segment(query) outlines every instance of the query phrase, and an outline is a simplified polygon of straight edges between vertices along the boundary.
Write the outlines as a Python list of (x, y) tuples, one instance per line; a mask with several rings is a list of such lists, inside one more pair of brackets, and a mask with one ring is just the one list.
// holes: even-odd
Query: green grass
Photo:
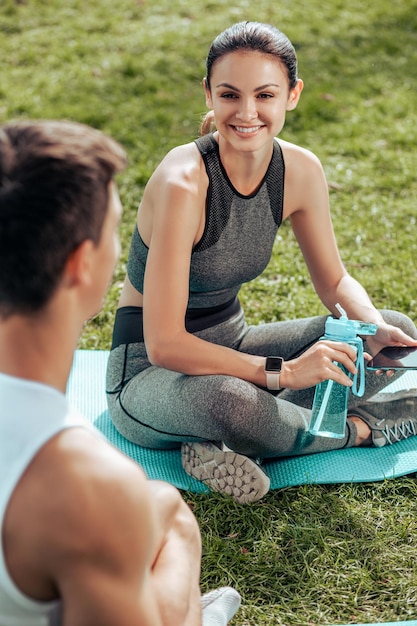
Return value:
[[(87, 3), (80, 0), (4, 0), (0, 6), (0, 49), (1, 53), (0, 122), (16, 118), (67, 118), (89, 123), (108, 132), (124, 144), (129, 154), (129, 168), (118, 178), (125, 211), (121, 227), (123, 253), (102, 313), (86, 325), (79, 346), (91, 349), (109, 347), (115, 308), (123, 277), (136, 208), (149, 175), (165, 153), (174, 145), (194, 139), (205, 107), (201, 85), (206, 51), (215, 34), (231, 23), (245, 18), (272, 22), (286, 32), (297, 48), (300, 74), (306, 84), (298, 109), (288, 115), (282, 137), (312, 149), (322, 160), (331, 188), (332, 214), (341, 252), (349, 271), (367, 287), (377, 306), (400, 309), (417, 321), (416, 275), (417, 119), (417, 0), (378, 1), (306, 0), (248, 1), (150, 0), (93, 0)], [(417, 484), (414, 476), (370, 485), (304, 486), (271, 493), (262, 502), (243, 508), (216, 495), (208, 496), (185, 494), (201, 525), (204, 545), (202, 588), (234, 583), (243, 595), (243, 607), (232, 623), (236, 626), (282, 624), (326, 624), (404, 620), (417, 618), (417, 567), (415, 562), (417, 523)], [(273, 260), (261, 278), (243, 288), (242, 297), (250, 323), (323, 313), (290, 230), (285, 225), (280, 231)]]
[(410, 478), (373, 485), (306, 486), (281, 491), (270, 496), (263, 502), (243, 509), (233, 503), (226, 505), (219, 496), (214, 497), (217, 514), (213, 513), (213, 501), (205, 496), (194, 498), (196, 513), (202, 523), (210, 550), (206, 554), (203, 580), (210, 584), (232, 581), (253, 605), (242, 609), (241, 624), (317, 624), (411, 619), (416, 613), (417, 580), (415, 574), (415, 543), (413, 537), (416, 531), (416, 482)]

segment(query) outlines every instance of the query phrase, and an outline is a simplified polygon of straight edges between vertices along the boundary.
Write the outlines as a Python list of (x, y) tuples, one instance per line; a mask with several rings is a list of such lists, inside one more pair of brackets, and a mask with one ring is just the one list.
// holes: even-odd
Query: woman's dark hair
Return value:
[[(206, 61), (206, 88), (211, 89), (210, 81), (214, 64), (225, 55), (235, 51), (244, 50), (255, 51), (273, 56), (286, 68), (290, 89), (295, 87), (298, 79), (297, 70), (297, 59), (295, 49), (286, 35), (274, 26), (265, 23), (246, 21), (242, 21), (231, 26), (217, 36), (211, 44)], [(202, 135), (208, 132), (212, 122), (213, 115), (208, 113), (203, 121), (201, 128)]]

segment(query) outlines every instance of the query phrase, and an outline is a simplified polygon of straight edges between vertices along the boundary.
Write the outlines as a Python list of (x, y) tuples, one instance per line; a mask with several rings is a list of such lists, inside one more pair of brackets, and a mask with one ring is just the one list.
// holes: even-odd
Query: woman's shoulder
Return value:
[(322, 164), (317, 155), (310, 150), (298, 145), (278, 138), (277, 140), (282, 150), (285, 165), (286, 179), (287, 182), (293, 181), (297, 185), (301, 180), (304, 185), (313, 182), (322, 181), (324, 176), (324, 172)]
[(286, 161), (295, 162), (293, 163), (299, 162), (304, 165), (309, 162), (317, 165), (321, 165), (320, 160), (317, 155), (310, 150), (297, 144), (292, 143), (287, 141), (280, 138), (276, 138), (275, 140), (279, 145), (283, 153), (284, 159)]
[(194, 141), (177, 146), (171, 149), (162, 160), (154, 172), (151, 178), (152, 182), (160, 184), (181, 185), (187, 183), (196, 183), (200, 181), (201, 175), (205, 171), (203, 162), (201, 158), (200, 153)]
[(178, 172), (182, 170), (187, 170), (190, 168), (199, 168), (201, 160), (199, 151), (195, 142), (194, 141), (177, 146), (171, 149), (162, 160), (157, 169), (174, 170)]

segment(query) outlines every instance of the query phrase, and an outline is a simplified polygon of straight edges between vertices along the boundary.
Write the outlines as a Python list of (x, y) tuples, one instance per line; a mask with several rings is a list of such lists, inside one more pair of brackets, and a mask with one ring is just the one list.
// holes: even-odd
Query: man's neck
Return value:
[(46, 384), (55, 388), (65, 393), (67, 381), (72, 363), (74, 351), (78, 337), (77, 333), (62, 320), (60, 324), (53, 320), (44, 317), (40, 318), (16, 315), (4, 320), (0, 320), (0, 372), (9, 375)]

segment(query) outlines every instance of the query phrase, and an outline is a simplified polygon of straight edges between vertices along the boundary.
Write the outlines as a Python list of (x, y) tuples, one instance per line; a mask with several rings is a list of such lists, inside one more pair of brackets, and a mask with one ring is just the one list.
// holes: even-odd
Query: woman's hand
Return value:
[(343, 365), (352, 375), (356, 373), (356, 350), (347, 343), (322, 340), (315, 344), (299, 357), (289, 361), (284, 361), (281, 377), (281, 383), (283, 387), (293, 389), (301, 389), (311, 387), (325, 380), (332, 380), (345, 386), (352, 386), (352, 380), (342, 370), (339, 365)]
[[(366, 342), (373, 356), (374, 355), (387, 346), (417, 346), (417, 340), (414, 340), (397, 327), (383, 323), (379, 323), (376, 335), (372, 336), (366, 337)], [(375, 370), (376, 376), (385, 375), (389, 378), (394, 374), (395, 370)]]
[(376, 335), (366, 337), (367, 344), (372, 355), (376, 354), (383, 348), (387, 346), (417, 346), (417, 340), (412, 338), (397, 327), (383, 323), (379, 323)]

